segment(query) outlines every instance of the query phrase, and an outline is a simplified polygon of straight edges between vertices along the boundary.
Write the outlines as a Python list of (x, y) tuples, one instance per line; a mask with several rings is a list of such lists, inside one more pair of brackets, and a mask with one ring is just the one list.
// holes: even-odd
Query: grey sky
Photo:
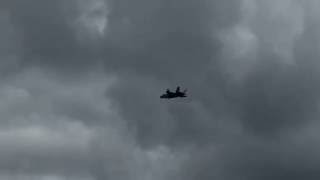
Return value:
[[(0, 0), (0, 7), (0, 126), (0, 179), (80, 180), (192, 180), (197, 179), (238, 180), (273, 179), (277, 180), (320, 179), (318, 153), (320, 149), (319, 119), (318, 105), (320, 94), (319, 37), (320, 23), (318, 19), (320, 4), (317, 0), (267, 0), (102, 0), (31, 0), (27, 1), (13, 0)], [(173, 89), (178, 85), (188, 89), (189, 98), (166, 101), (158, 98), (167, 87)]]

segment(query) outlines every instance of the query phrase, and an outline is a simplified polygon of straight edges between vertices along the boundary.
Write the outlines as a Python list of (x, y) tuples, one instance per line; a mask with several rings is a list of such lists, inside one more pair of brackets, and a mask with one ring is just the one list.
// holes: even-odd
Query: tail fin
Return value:
[(177, 86), (176, 91), (176, 93), (179, 93), (180, 92), (180, 88), (181, 87)]

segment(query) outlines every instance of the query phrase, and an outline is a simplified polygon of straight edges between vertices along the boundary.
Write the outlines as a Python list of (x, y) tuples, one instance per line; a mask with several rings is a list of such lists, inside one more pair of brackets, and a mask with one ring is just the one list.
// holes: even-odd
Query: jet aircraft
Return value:
[(176, 98), (180, 97), (180, 98), (184, 97), (188, 97), (186, 95), (186, 91), (188, 90), (184, 90), (183, 92), (180, 91), (180, 87), (179, 86), (177, 87), (175, 92), (171, 92), (168, 88), (166, 91), (166, 93), (161, 95), (160, 98), (163, 99), (169, 99)]

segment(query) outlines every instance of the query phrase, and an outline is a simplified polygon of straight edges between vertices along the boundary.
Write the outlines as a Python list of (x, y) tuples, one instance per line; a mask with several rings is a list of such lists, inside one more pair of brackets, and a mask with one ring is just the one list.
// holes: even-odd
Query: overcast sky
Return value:
[[(0, 0), (0, 179), (7, 180), (268, 180), (320, 180), (320, 115), (318, 105), (320, 93), (320, 1), (315, 0), (78, 0)], [(158, 98), (168, 88), (174, 90), (177, 85), (188, 89), (188, 98), (167, 100)]]

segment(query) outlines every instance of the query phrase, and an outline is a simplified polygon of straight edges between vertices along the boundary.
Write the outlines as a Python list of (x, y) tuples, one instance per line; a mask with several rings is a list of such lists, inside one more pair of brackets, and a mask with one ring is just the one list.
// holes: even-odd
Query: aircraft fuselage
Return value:
[(160, 98), (165, 99), (169, 99), (176, 98), (180, 97), (180, 98), (184, 97), (188, 97), (184, 94), (186, 93), (170, 93), (168, 94), (164, 94), (160, 96)]

